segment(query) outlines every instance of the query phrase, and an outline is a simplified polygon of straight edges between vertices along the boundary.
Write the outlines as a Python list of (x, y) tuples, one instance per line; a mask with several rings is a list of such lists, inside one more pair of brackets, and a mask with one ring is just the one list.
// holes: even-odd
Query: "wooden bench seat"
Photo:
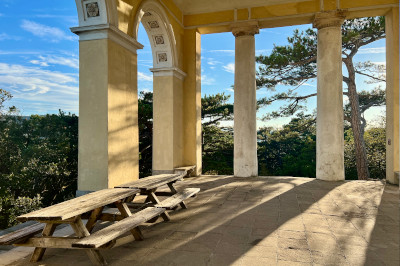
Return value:
[(149, 207), (130, 216), (116, 223), (94, 233), (72, 244), (72, 247), (81, 248), (98, 248), (112, 241), (135, 228), (141, 224), (146, 222), (157, 216), (158, 216), (165, 212), (164, 208)]
[(33, 224), (18, 230), (14, 232), (9, 233), (0, 237), (0, 245), (10, 245), (18, 243), (27, 239), (39, 233), (44, 229), (45, 225), (46, 224), (40, 223), (36, 223), (34, 224)]
[(63, 221), (76, 216), (95, 209), (101, 207), (102, 207), (128, 197), (133, 196), (141, 191), (137, 189), (129, 189), (119, 188), (117, 189), (105, 189), (87, 194), (80, 197), (76, 198), (54, 205), (17, 217), (17, 220), (22, 221), (34, 220), (39, 221), (45, 220), (46, 221)]
[(200, 190), (200, 188), (187, 188), (180, 192), (179, 192), (168, 198), (160, 202), (159, 204), (155, 205), (155, 207), (164, 208), (168, 210), (175, 208), (178, 204), (180, 204), (182, 208), (186, 208), (185, 203), (184, 205), (183, 201), (197, 194)]

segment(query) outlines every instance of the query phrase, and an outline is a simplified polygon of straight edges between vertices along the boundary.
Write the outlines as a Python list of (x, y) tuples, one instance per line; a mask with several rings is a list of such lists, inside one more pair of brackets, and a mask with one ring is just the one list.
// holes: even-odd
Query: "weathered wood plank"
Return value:
[(15, 246), (39, 247), (44, 248), (49, 248), (47, 247), (54, 248), (72, 248), (72, 243), (80, 239), (77, 237), (32, 237), (26, 241), (22, 243), (15, 244)]
[(182, 176), (178, 174), (161, 174), (163, 175), (159, 175), (151, 176), (132, 182), (116, 186), (116, 188), (136, 188), (149, 190), (155, 188), (165, 185), (168, 183), (176, 181), (183, 178), (182, 177)]
[(76, 216), (92, 210), (115, 202), (121, 199), (123, 199), (140, 192), (139, 190), (135, 189), (117, 188), (119, 189), (106, 189), (87, 194), (83, 196), (76, 198), (39, 210), (17, 217), (19, 221), (35, 220), (42, 221), (49, 221), (53, 220), (57, 221), (62, 221)]
[[(46, 248), (44, 248), (36, 247), (31, 257), (30, 261), (33, 262), (37, 262), (41, 260), (46, 250)], [(42, 235), (43, 236), (52, 236), (57, 226), (57, 224), (46, 224), (43, 230)]]
[(91, 232), (93, 229), (97, 221), (100, 217), (104, 208), (104, 206), (98, 208), (94, 210), (93, 210), (86, 224), (86, 229), (87, 227), (88, 232)]
[(175, 168), (174, 171), (175, 174), (179, 174), (183, 176), (183, 177), (187, 177), (188, 176), (195, 170), (196, 166), (195, 165), (193, 166), (187, 166)]
[[(77, 237), (85, 239), (86, 238), (90, 236), (90, 234), (80, 218), (80, 216), (76, 221), (76, 223), (71, 225), (74, 230)], [(89, 258), (94, 265), (108, 265), (108, 264), (104, 258), (100, 253), (98, 250), (89, 249), (91, 250), (86, 250), (86, 252)], [(72, 246), (74, 245), (73, 243)]]
[(162, 213), (165, 212), (165, 209), (159, 208), (150, 207), (122, 220), (111, 225), (103, 229), (96, 232), (89, 236), (84, 238), (76, 243), (72, 244), (73, 247), (88, 248), (98, 248), (110, 241), (114, 240), (129, 231), (141, 224)]
[[(187, 188), (183, 190), (183, 191), (176, 194), (155, 205), (157, 207), (165, 208), (167, 209), (171, 209), (180, 204), (186, 199), (191, 197), (196, 194), (200, 191), (200, 188)], [(184, 209), (186, 206), (184, 207), (181, 205)]]
[[(155, 204), (160, 204), (160, 201), (159, 200), (154, 193), (154, 192), (149, 191), (151, 192), (146, 193), (148, 194), (148, 199)], [(169, 215), (165, 210), (164, 213), (161, 214), (161, 216), (166, 222), (171, 220), (171, 219)]]
[(30, 237), (40, 232), (44, 229), (45, 225), (46, 224), (40, 223), (36, 223), (31, 225), (5, 235), (1, 236), (0, 237), (0, 245), (11, 245), (25, 239)]
[[(21, 243), (13, 244), (16, 246), (33, 247), (54, 248), (79, 249), (82, 249), (80, 248), (72, 247), (72, 243), (73, 243), (81, 239), (77, 237), (56, 237), (50, 236), (52, 237), (32, 237), (26, 240), (25, 242)], [(111, 242), (109, 244), (105, 245), (102, 246), (101, 249), (109, 249), (115, 246), (115, 243)]]

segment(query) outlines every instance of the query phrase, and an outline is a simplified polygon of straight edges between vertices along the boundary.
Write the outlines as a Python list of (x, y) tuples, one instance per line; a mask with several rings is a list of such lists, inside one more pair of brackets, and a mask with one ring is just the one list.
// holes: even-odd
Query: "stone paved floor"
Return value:
[[(187, 201), (189, 208), (171, 213), (172, 221), (167, 223), (160, 220), (155, 224), (142, 227), (146, 240), (139, 242), (134, 241), (110, 250), (102, 251), (110, 265), (291, 265), (399, 265), (399, 188), (379, 181), (326, 182), (313, 179), (284, 177), (252, 178), (242, 179), (229, 176), (203, 176), (182, 181), (179, 186), (184, 187), (200, 187), (202, 191), (197, 197)], [(76, 250), (52, 250), (47, 251), (40, 265), (91, 265), (84, 251)], [(27, 265), (29, 257), (10, 263), (14, 265)], [(8, 251), (8, 258), (31, 249)]]

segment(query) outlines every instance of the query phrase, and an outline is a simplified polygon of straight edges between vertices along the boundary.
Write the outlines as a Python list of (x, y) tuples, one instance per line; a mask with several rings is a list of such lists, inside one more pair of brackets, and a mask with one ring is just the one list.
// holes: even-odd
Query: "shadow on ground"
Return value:
[[(267, 265), (399, 265), (399, 200), (398, 187), (387, 185), (379, 181), (324, 182), (319, 180), (304, 178), (281, 177), (235, 178), (231, 176), (203, 176), (180, 183), (178, 187), (201, 187), (201, 193), (195, 198), (188, 200), (188, 210), (179, 210), (171, 213), (172, 221), (167, 223), (160, 220), (155, 224), (143, 226), (143, 232), (146, 239), (140, 242), (134, 241), (113, 249), (103, 251), (104, 255), (111, 265)], [(89, 265), (90, 261), (84, 252), (79, 250), (49, 250), (40, 265)], [(20, 261), (15, 265), (25, 265), (29, 258)], [(127, 235), (126, 240), (132, 240)]]

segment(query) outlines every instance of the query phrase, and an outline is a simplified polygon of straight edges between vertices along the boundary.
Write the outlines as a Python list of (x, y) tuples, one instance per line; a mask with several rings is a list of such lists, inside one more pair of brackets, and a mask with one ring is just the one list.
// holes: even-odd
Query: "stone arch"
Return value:
[(150, 41), (153, 57), (153, 68), (156, 69), (177, 67), (177, 61), (176, 42), (172, 26), (164, 9), (156, 0), (145, 0), (139, 7), (135, 17), (133, 29), (133, 37), (137, 40), (139, 25), (142, 22)]

